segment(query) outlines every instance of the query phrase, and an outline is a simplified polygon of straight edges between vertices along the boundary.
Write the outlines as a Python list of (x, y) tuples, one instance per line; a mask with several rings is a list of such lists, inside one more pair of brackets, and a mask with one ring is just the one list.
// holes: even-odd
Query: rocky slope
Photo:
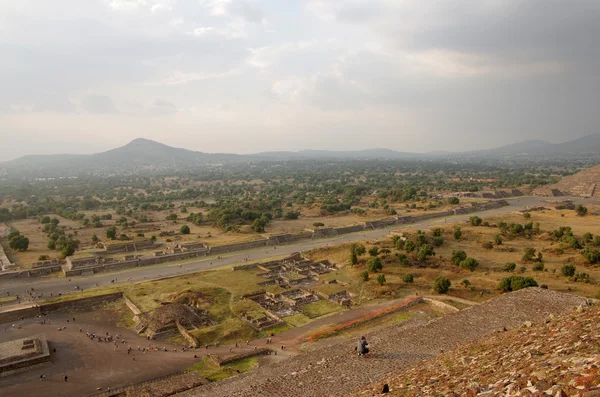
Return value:
[(549, 315), (569, 311), (586, 300), (580, 297), (536, 288), (531, 288), (499, 296), (485, 303), (462, 310), (424, 324), (403, 324), (391, 327), (372, 335), (366, 335), (373, 350), (369, 358), (358, 358), (353, 352), (354, 341), (338, 343), (294, 358), (274, 366), (266, 366), (240, 376), (194, 389), (179, 395), (184, 397), (200, 396), (345, 396), (387, 379), (425, 360), (457, 346), (483, 338), (501, 330), (520, 326), (525, 321), (543, 321)]
[(550, 315), (545, 321), (524, 323), (521, 328), (506, 332), (500, 332), (485, 340), (467, 344), (419, 365), (392, 378), (388, 379), (356, 395), (379, 395), (385, 382), (391, 388), (389, 395), (406, 396), (585, 396), (600, 396), (600, 306), (587, 307), (581, 306), (574, 311), (557, 316)]

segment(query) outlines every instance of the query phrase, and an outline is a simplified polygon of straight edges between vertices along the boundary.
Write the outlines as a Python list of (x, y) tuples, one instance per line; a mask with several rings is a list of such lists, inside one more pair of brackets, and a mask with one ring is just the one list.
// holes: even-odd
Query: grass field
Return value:
[(189, 372), (198, 372), (203, 377), (210, 381), (216, 381), (220, 380), (249, 371), (257, 367), (258, 367), (258, 358), (253, 357), (242, 360), (223, 366), (218, 366), (209, 359), (204, 356), (199, 362), (191, 366), (186, 370)]

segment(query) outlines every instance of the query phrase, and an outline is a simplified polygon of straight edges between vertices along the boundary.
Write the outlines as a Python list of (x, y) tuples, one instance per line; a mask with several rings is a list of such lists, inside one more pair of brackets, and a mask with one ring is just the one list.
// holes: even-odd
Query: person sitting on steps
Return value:
[(359, 339), (357, 347), (356, 349), (357, 353), (359, 356), (363, 356), (369, 353), (368, 344), (368, 343), (365, 336), (361, 336), (360, 341)]

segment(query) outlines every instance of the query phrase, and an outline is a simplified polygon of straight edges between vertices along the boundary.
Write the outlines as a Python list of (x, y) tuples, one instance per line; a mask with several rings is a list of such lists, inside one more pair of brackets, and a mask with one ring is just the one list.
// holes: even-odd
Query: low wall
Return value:
[(135, 315), (133, 316), (138, 316), (142, 314), (142, 311), (131, 301), (123, 294), (122, 297), (124, 301), (127, 306), (132, 312)]
[(217, 365), (222, 366), (236, 362), (245, 359), (262, 355), (268, 355), (271, 349), (267, 348), (258, 348), (260, 349), (253, 350), (223, 359), (216, 357), (212, 356), (213, 360)]
[(351, 321), (331, 327), (325, 329), (314, 333), (308, 336), (308, 341), (314, 341), (326, 335), (341, 331), (360, 325), (378, 318), (407, 308), (423, 302), (423, 297), (419, 296), (409, 299), (397, 305), (391, 307)]
[(230, 244), (218, 246), (210, 247), (210, 254), (217, 254), (222, 253), (242, 250), (249, 249), (266, 246), (268, 240), (260, 240), (238, 243)]
[(39, 305), (34, 307), (31, 307), (19, 309), (11, 310), (10, 311), (0, 312), (0, 323), (9, 323), (21, 320), (21, 318), (29, 318), (38, 316), (41, 313)]
[(440, 309), (452, 312), (457, 312), (461, 310), (451, 305), (441, 301), (435, 299), (427, 298), (423, 298), (423, 301), (436, 307)]
[(190, 334), (189, 333), (179, 322), (180, 321), (176, 321), (176, 325), (179, 332), (190, 344), (192, 346), (195, 348), (198, 347), (198, 343), (197, 339)]
[(335, 228), (336, 232), (339, 234), (344, 234), (358, 232), (363, 231), (365, 230), (365, 226), (363, 223), (362, 225), (358, 225), (342, 227)]
[(101, 304), (109, 302), (113, 302), (123, 297), (123, 292), (114, 292), (116, 293), (107, 294), (84, 298), (46, 304), (40, 305), (39, 310), (45, 314), (62, 310), (85, 309), (89, 309)]

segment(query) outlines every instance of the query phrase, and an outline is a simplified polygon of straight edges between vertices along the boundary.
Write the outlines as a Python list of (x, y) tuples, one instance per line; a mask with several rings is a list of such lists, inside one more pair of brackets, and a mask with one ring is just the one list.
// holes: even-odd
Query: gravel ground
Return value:
[(177, 394), (178, 397), (207, 396), (276, 396), (280, 397), (313, 396), (345, 396), (369, 387), (418, 363), (460, 345), (477, 340), (501, 330), (515, 328), (527, 321), (541, 321), (551, 314), (559, 314), (585, 302), (585, 298), (536, 288), (530, 288), (500, 296), (483, 304), (471, 307), (426, 323), (411, 321), (387, 328), (375, 335), (366, 335), (372, 350), (370, 357), (362, 358), (353, 353), (354, 343), (342, 342), (325, 347), (312, 353), (298, 356), (274, 366), (266, 366), (242, 375)]

